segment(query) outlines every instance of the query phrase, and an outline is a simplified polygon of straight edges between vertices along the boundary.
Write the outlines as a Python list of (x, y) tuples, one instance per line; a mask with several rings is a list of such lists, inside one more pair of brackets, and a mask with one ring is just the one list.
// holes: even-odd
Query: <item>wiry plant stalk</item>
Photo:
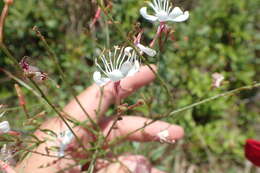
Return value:
[(15, 76), (10, 72), (2, 68), (0, 68), (0, 71), (2, 71), (9, 77), (14, 80), (27, 89), (33, 93), (33, 94), (39, 98), (41, 98), (40, 94), (31, 87), (24, 82), (20, 79)]
[(67, 82), (65, 74), (58, 60), (56, 53), (53, 51), (52, 50), (44, 37), (36, 26), (35, 25), (33, 29), (36, 33), (36, 34), (40, 39), (43, 43), (45, 47), (48, 52), (49, 56), (50, 56), (57, 67), (60, 74), (61, 78), (66, 85), (66, 87), (68, 87), (75, 100), (80, 107), (91, 123), (94, 127), (95, 128), (99, 129), (99, 126), (97, 124), (91, 117), (87, 112), (77, 97), (77, 95), (76, 93), (69, 83)]
[(17, 69), (19, 67), (19, 63), (18, 62), (11, 54), (7, 48), (4, 43), (4, 27), (6, 18), (8, 14), (10, 3), (6, 1), (5, 0), (5, 4), (0, 17), (0, 47), (5, 54), (9, 57), (10, 57), (13, 62), (15, 63)]
[(125, 135), (126, 136), (119, 137), (115, 139), (109, 143), (109, 146), (113, 146), (114, 145), (122, 140), (126, 139), (128, 137), (132, 134), (137, 132), (137, 131), (141, 130), (150, 125), (154, 123), (155, 121), (160, 120), (164, 118), (169, 117), (174, 115), (174, 119), (175, 117), (176, 119), (178, 115), (175, 115), (181, 112), (185, 111), (200, 105), (204, 104), (222, 97), (230, 96), (241, 92), (245, 90), (251, 90), (251, 89), (260, 87), (260, 82), (259, 82), (257, 83), (256, 83), (238, 88), (222, 93), (205, 99), (200, 101), (183, 107), (175, 110), (174, 111), (170, 111), (167, 113), (161, 116), (159, 116), (155, 118), (151, 121), (147, 123), (146, 123), (141, 127)]
[(0, 21), (0, 42), (3, 43), (4, 36), (3, 31), (4, 33), (4, 28), (5, 20), (7, 16), (9, 8), (9, 4), (7, 3), (5, 3), (4, 7), (1, 14)]
[(15, 88), (18, 96), (19, 102), (19, 104), (23, 109), (27, 119), (31, 117), (30, 116), (27, 109), (26, 104), (26, 102), (23, 94), (21, 89), (18, 84), (15, 84)]
[(73, 130), (66, 120), (61, 113), (51, 102), (44, 93), (41, 89), (35, 82), (34, 80), (30, 79), (29, 79), (35, 87), (39, 92), (41, 95), (41, 96), (47, 103), (57, 114), (67, 127), (72, 133), (77, 141), (81, 146), (82, 147), (83, 147), (85, 151), (86, 149), (83, 143), (82, 142)]

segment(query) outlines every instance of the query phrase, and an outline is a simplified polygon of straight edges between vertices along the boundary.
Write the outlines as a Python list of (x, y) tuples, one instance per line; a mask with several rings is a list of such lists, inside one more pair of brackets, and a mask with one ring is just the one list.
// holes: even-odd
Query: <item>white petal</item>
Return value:
[(117, 70), (112, 70), (114, 71), (110, 72), (107, 74), (110, 80), (112, 80), (114, 82), (118, 81), (125, 77), (122, 73), (121, 71), (116, 69)]
[(124, 49), (124, 53), (129, 56), (131, 55), (131, 50), (133, 50), (133, 48), (131, 47), (127, 47)]
[(120, 69), (121, 73), (125, 76), (127, 75), (129, 71), (133, 66), (133, 64), (131, 62), (127, 61), (123, 63)]
[(0, 132), (5, 133), (6, 133), (10, 131), (10, 126), (8, 121), (4, 121), (0, 123)]
[(99, 71), (95, 71), (93, 75), (93, 77), (94, 81), (99, 80), (101, 77), (101, 73)]
[(147, 13), (147, 7), (142, 7), (140, 10), (140, 14), (146, 19), (150, 21), (155, 22), (158, 18), (156, 16), (150, 15)]
[(189, 13), (190, 12), (186, 11), (183, 13), (179, 7), (175, 7), (172, 11), (169, 16), (169, 19), (168, 20), (176, 22), (182, 22), (188, 19), (189, 17)]
[(153, 57), (154, 56), (156, 55), (156, 51), (148, 47), (146, 47), (141, 44), (137, 44), (137, 47), (143, 52), (149, 56)]
[(59, 157), (63, 157), (65, 155), (65, 151), (66, 147), (67, 146), (61, 145), (58, 147), (60, 148), (58, 153), (57, 156)]
[(171, 11), (170, 15), (169, 13), (170, 18), (175, 18), (181, 15), (183, 15), (183, 11), (178, 7), (176, 7)]
[(95, 71), (93, 75), (93, 78), (96, 84), (100, 86), (103, 86), (111, 80), (108, 78), (103, 78), (101, 77), (101, 73), (99, 71)]
[(138, 61), (135, 61), (134, 63), (134, 67), (133, 65), (132, 67), (128, 72), (127, 76), (132, 76), (139, 71), (140, 67), (140, 65)]
[(72, 140), (74, 137), (71, 131), (69, 130), (67, 130), (62, 138), (62, 142), (64, 145), (68, 145)]
[(169, 137), (169, 131), (168, 130), (164, 130), (160, 132), (156, 135), (160, 138), (167, 139), (165, 138)]

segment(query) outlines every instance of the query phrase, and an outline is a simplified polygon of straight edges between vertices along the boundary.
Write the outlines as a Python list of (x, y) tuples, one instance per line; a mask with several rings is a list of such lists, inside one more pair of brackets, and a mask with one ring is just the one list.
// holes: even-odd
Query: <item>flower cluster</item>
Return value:
[[(140, 14), (146, 19), (152, 22), (160, 21), (160, 25), (157, 30), (157, 32), (153, 40), (150, 44), (150, 47), (145, 46), (140, 43), (141, 37), (143, 33), (143, 30), (135, 37), (134, 42), (135, 48), (131, 47), (121, 47), (115, 46), (113, 51), (104, 51), (100, 56), (101, 61), (103, 65), (98, 64), (98, 59), (95, 60), (95, 63), (99, 70), (94, 72), (93, 77), (94, 80), (97, 85), (102, 86), (106, 85), (109, 82), (114, 82), (118, 84), (123, 78), (134, 75), (135, 73), (139, 71), (140, 65), (139, 55), (145, 54), (152, 57), (156, 55), (156, 51), (151, 48), (154, 44), (154, 42), (158, 36), (160, 36), (162, 32), (166, 30), (166, 26), (165, 21), (181, 22), (187, 20), (189, 17), (189, 12), (187, 11), (184, 12), (178, 7), (173, 8), (169, 0), (153, 0), (153, 3), (149, 2), (148, 1), (148, 5), (152, 8), (155, 13), (154, 15), (149, 15), (147, 12), (147, 7), (142, 7), (140, 10)], [(102, 74), (106, 76), (102, 78)]]

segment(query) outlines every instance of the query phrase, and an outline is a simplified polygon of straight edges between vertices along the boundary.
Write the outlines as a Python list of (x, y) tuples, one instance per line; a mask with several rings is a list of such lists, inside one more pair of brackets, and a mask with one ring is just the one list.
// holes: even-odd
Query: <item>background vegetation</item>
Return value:
[[(181, 0), (173, 4), (191, 12), (187, 22), (168, 25), (174, 30), (174, 40), (168, 39), (162, 52), (154, 58), (149, 58), (148, 61), (159, 66), (159, 73), (169, 85), (174, 97), (174, 105), (167, 104), (167, 97), (159, 81), (143, 89), (133, 96), (127, 99), (127, 103), (134, 103), (137, 99), (142, 98), (146, 101), (145, 105), (129, 113), (150, 117), (164, 112), (170, 109), (175, 109), (228, 90), (252, 83), (260, 80), (260, 53), (259, 12), (259, 0)], [(90, 27), (97, 8), (95, 1), (87, 0), (25, 0), (21, 1), (17, 0), (11, 7), (5, 28), (5, 43), (15, 56), (20, 59), (24, 56), (31, 56), (30, 61), (53, 78), (42, 85), (44, 91), (50, 95), (53, 103), (64, 106), (72, 97), (62, 83), (58, 75), (58, 70), (49, 57), (42, 43), (32, 30), (33, 26), (37, 26), (50, 44), (51, 49), (55, 51), (66, 74), (66, 79), (79, 93), (92, 83), (92, 72), (96, 69), (92, 62), (102, 48), (125, 43), (106, 17), (102, 14), (101, 18), (94, 27)], [(142, 144), (134, 142), (129, 142), (115, 148), (115, 153), (130, 152), (147, 156), (158, 168), (170, 172), (244, 172), (256, 172), (256, 169), (249, 165), (244, 157), (243, 148), (246, 139), (251, 137), (259, 138), (260, 89), (253, 89), (231, 97), (222, 98), (178, 114), (178, 118), (170, 117), (166, 121), (179, 124), (185, 128), (186, 137), (175, 146), (155, 143)], [(111, 8), (111, 14), (121, 26), (126, 33), (130, 33), (138, 21), (145, 31), (143, 43), (149, 44), (156, 31), (156, 27), (142, 18), (139, 13), (139, 9), (146, 3), (140, 0), (115, 0), (107, 3)], [(20, 108), (14, 86), (15, 82), (1, 72), (0, 77), (0, 104), (9, 105), (4, 119), (9, 119), (12, 127), (27, 132), (33, 131), (35, 126), (23, 126), (24, 112)], [(55, 114), (48, 106), (43, 103), (29, 91), (23, 88), (30, 114), (33, 115), (46, 110), (46, 116), (39, 119), (38, 123)], [(220, 89), (213, 89), (211, 76), (215, 71), (225, 75), (225, 83)], [(0, 51), (0, 66), (18, 76), (23, 76), (14, 70), (9, 59)], [(54, 81), (62, 87), (56, 89)], [(107, 114), (112, 114), (114, 110), (112, 108)], [(1, 0), (0, 7), (4, 7)]]

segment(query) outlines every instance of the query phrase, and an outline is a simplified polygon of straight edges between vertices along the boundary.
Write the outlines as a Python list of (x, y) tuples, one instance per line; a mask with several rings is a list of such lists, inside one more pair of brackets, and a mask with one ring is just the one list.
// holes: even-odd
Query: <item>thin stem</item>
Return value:
[(14, 62), (15, 66), (15, 68), (20, 70), (19, 61), (18, 63), (17, 59), (13, 56), (12, 55), (8, 49), (3, 42), (1, 44), (0, 42), (0, 47), (3, 52)]
[[(206, 103), (217, 99), (219, 98), (228, 96), (239, 93), (242, 91), (246, 90), (250, 90), (254, 88), (260, 87), (260, 82), (254, 84), (245, 86), (228, 91), (211, 97), (205, 99), (190, 105), (186, 106), (183, 107), (173, 111), (171, 111), (163, 115), (158, 117), (147, 123), (146, 123), (141, 127), (129, 133), (124, 136), (117, 138), (109, 143), (109, 147), (110, 146), (114, 145), (120, 141), (125, 139), (131, 135), (132, 134), (140, 130), (141, 130), (150, 125), (156, 121), (164, 118), (172, 116), (176, 114), (190, 109), (195, 107)], [(174, 118), (175, 118), (178, 116), (176, 115)]]
[(99, 121), (101, 116), (100, 113), (103, 99), (104, 93), (104, 87), (100, 87), (100, 97), (98, 105), (98, 109), (96, 111), (97, 120)]
[(30, 91), (36, 96), (39, 98), (41, 98), (40, 94), (31, 87), (24, 82), (20, 79), (18, 78), (8, 71), (2, 68), (0, 68), (0, 71), (2, 71), (8, 76), (19, 83), (21, 85)]
[(74, 90), (68, 82), (67, 82), (64, 71), (63, 71), (61, 66), (58, 60), (56, 53), (52, 50), (42, 34), (40, 32), (36, 26), (32, 29), (36, 32), (36, 35), (40, 38), (44, 45), (49, 55), (52, 59), (57, 67), (59, 72), (61, 76), (61, 78), (69, 89), (69, 90), (72, 94), (75, 100), (82, 110), (94, 127), (99, 129), (99, 126), (97, 124), (91, 117), (87, 112), (79, 100), (78, 101), (77, 95)]
[(255, 88), (260, 87), (260, 83), (256, 83), (254, 84), (245, 86), (225, 92), (209, 98), (203, 100), (198, 102), (184, 107), (171, 112), (166, 116), (171, 116), (178, 113), (192, 108), (205, 103), (212, 101), (221, 97), (223, 97), (235, 94), (240, 92), (244, 90), (249, 90)]
[(3, 43), (3, 37), (4, 27), (5, 19), (8, 13), (8, 9), (9, 7), (8, 3), (5, 3), (4, 7), (1, 14), (0, 21), (0, 42)]
[(19, 150), (23, 150), (31, 153), (37, 154), (43, 156), (56, 158), (61, 159), (73, 160), (75, 159), (67, 158), (65, 156), (61, 157), (54, 155), (47, 154), (39, 152), (36, 151), (23, 148), (19, 148)]
[(29, 78), (32, 83), (40, 93), (42, 98), (46, 101), (51, 108), (55, 111), (64, 123), (72, 133), (79, 144), (86, 150), (86, 149), (82, 142), (70, 126), (59, 110), (54, 106), (43, 92), (40, 88), (33, 80)]

